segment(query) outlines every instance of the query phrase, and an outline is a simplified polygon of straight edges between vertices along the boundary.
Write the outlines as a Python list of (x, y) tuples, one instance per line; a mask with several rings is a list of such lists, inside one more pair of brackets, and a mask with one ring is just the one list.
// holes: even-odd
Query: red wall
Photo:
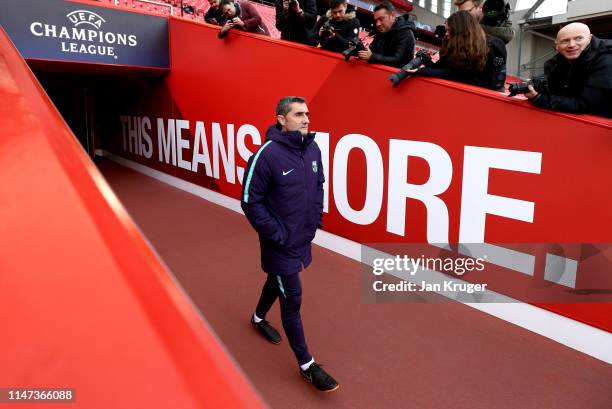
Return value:
[[(403, 161), (390, 162), (389, 143), (400, 144), (402, 140), (421, 142), (430, 150), (445, 152), (450, 159), (452, 174), (449, 187), (437, 196), (448, 210), (448, 240), (458, 242), (460, 229), (474, 230), (474, 223), (467, 219), (460, 227), (461, 212), (467, 213), (472, 207), (467, 197), (462, 208), (466, 147), (491, 148), (520, 155), (508, 165), (516, 170), (490, 169), (487, 193), (533, 203), (532, 221), (521, 221), (505, 216), (487, 214), (484, 240), (489, 243), (610, 243), (612, 219), (612, 200), (607, 181), (612, 169), (609, 158), (612, 146), (612, 121), (590, 116), (563, 115), (533, 108), (527, 103), (487, 90), (433, 79), (411, 78), (394, 90), (386, 79), (392, 70), (355, 61), (346, 64), (339, 56), (305, 47), (233, 32), (223, 41), (217, 40), (217, 28), (177, 19), (170, 19), (170, 34), (172, 70), (164, 82), (140, 87), (121, 115), (146, 116), (151, 120), (150, 135), (153, 150), (151, 160), (123, 150), (121, 127), (116, 116), (113, 120), (114, 138), (105, 142), (107, 148), (121, 155), (238, 199), (241, 186), (237, 175), (234, 183), (228, 183), (221, 167), (219, 179), (205, 176), (202, 164), (197, 173), (158, 161), (157, 119), (181, 119), (189, 121), (183, 135), (190, 145), (181, 152), (189, 162), (192, 157), (196, 121), (203, 121), (210, 151), (212, 123), (219, 123), (227, 144), (227, 124), (233, 124), (235, 134), (242, 125), (249, 124), (258, 128), (263, 140), (266, 128), (274, 122), (273, 107), (283, 95), (299, 95), (307, 98), (311, 114), (311, 130), (329, 134), (328, 192), (330, 205), (324, 221), (325, 230), (362, 243), (401, 242), (423, 243), (427, 241), (427, 211), (422, 202), (408, 198), (406, 207), (405, 233), (401, 235), (387, 232), (389, 196), (397, 195), (397, 191), (389, 189), (389, 175), (397, 176)], [(332, 166), (336, 145), (347, 134), (365, 134), (377, 147), (367, 159), (376, 162), (376, 151), (380, 152), (383, 168), (382, 185), (381, 207), (373, 222), (361, 225), (348, 220), (338, 209), (334, 174), (340, 171)], [(374, 172), (366, 167), (366, 156), (356, 148), (349, 156), (347, 172), (347, 196), (351, 207), (357, 211), (363, 207), (367, 191), (374, 192), (374, 183), (366, 187), (367, 176)], [(612, 310), (609, 298), (596, 299), (607, 304), (578, 304), (539, 305), (601, 328), (612, 330)], [(491, 278), (499, 284), (494, 290), (516, 296), (508, 289), (515, 285), (526, 288), (542, 282), (543, 261), (537, 259), (534, 277), (507, 270), (492, 269)], [(421, 184), (440, 171), (440, 165), (431, 170), (426, 159), (410, 156), (406, 179), (408, 183)], [(610, 288), (611, 281), (597, 263), (596, 271), (586, 274), (579, 270), (575, 289)], [(581, 260), (589, 256), (584, 248), (576, 247), (568, 257)], [(567, 293), (567, 287), (556, 285), (551, 286), (558, 294)], [(245, 162), (236, 150), (236, 166), (243, 167)], [(247, 138), (247, 146), (253, 153), (258, 146)], [(611, 250), (605, 245), (597, 248), (601, 255)], [(537, 163), (538, 170), (524, 171), (525, 167)], [(535, 303), (541, 300), (518, 296), (524, 301)], [(440, 218), (433, 218), (428, 225), (440, 225)], [(501, 282), (513, 282), (506, 289)], [(580, 298), (569, 298), (574, 302), (582, 302)], [(481, 162), (492, 158), (486, 154)], [(540, 253), (533, 245), (533, 254)]]

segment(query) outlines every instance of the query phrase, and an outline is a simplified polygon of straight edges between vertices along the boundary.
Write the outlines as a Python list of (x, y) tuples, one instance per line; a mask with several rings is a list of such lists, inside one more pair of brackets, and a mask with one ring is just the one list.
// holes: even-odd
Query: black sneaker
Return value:
[(300, 373), (304, 380), (313, 384), (318, 391), (328, 392), (332, 392), (338, 389), (339, 385), (317, 362), (311, 364), (307, 370), (300, 369)]
[(266, 340), (276, 345), (280, 344), (281, 341), (281, 337), (277, 330), (273, 327), (265, 320), (263, 320), (258, 323), (255, 322), (253, 316), (251, 316), (251, 323), (256, 330), (263, 335)]

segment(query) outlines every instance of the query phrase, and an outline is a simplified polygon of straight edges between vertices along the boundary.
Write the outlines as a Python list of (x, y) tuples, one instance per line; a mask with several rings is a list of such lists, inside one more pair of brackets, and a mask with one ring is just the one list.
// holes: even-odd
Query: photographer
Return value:
[(501, 40), (486, 35), (474, 16), (467, 11), (458, 11), (449, 16), (446, 23), (446, 33), (442, 41), (440, 52), (440, 58), (438, 62), (422, 69), (407, 70), (410, 74), (418, 73), (422, 75), (446, 79), (475, 85), (495, 90), (504, 90), (506, 71), (506, 52), (505, 47)]
[(239, 30), (269, 36), (269, 32), (255, 6), (248, 1), (236, 2), (234, 4), (233, 0), (222, 0), (219, 7), (225, 17), (226, 21), (219, 33), (219, 38), (225, 37), (231, 28), (235, 28)]
[(489, 35), (498, 38), (507, 44), (515, 37), (515, 31), (512, 27), (512, 23), (508, 20), (510, 11), (508, 3), (503, 0), (455, 0), (454, 3), (457, 7), (459, 11), (468, 11), (479, 21), (484, 31)]
[(223, 26), (225, 22), (225, 19), (220, 9), (220, 0), (209, 0), (209, 4), (210, 6), (206, 13), (204, 17), (205, 22), (211, 24)]
[(544, 66), (547, 89), (535, 89), (530, 85), (529, 92), (525, 95), (533, 105), (552, 110), (579, 113), (589, 113), (612, 118), (612, 44), (591, 35), (589, 27), (581, 23), (571, 23), (559, 30), (556, 38), (555, 45), (558, 54), (546, 62)]
[(356, 11), (347, 12), (347, 0), (331, 0), (330, 7), (325, 16), (319, 19), (314, 29), (316, 42), (320, 44), (322, 49), (339, 52), (346, 50), (353, 43), (357, 40), (360, 28), (359, 20), (356, 17)]
[(413, 58), (415, 42), (414, 30), (416, 29), (415, 25), (404, 16), (396, 17), (394, 7), (387, 1), (383, 1), (374, 8), (374, 19), (377, 32), (371, 45), (358, 53), (359, 58), (370, 63), (382, 64), (399, 68), (406, 64)]
[(308, 45), (315, 45), (313, 37), (310, 32), (316, 23), (317, 15), (316, 0), (275, 0), (276, 18), (276, 27), (281, 33), (281, 39), (300, 43)]

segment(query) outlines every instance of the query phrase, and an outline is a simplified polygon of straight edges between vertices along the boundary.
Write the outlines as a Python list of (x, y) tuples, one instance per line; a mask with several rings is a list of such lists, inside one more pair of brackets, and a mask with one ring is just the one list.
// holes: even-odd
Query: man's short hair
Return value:
[(234, 3), (234, 0), (221, 0), (220, 4), (219, 5), (220, 10), (224, 5), (226, 5), (230, 4), (230, 5)]
[(304, 98), (296, 96), (286, 96), (281, 99), (278, 103), (276, 107), (276, 115), (284, 116), (291, 111), (291, 103), (298, 103), (302, 104), (307, 102)]
[(347, 4), (347, 0), (331, 0), (329, 9), (331, 10), (336, 8), (342, 5), (346, 5)]
[(384, 1), (374, 7), (374, 12), (378, 11), (379, 10), (385, 10), (390, 14), (392, 14), (395, 10), (394, 6), (388, 1)]

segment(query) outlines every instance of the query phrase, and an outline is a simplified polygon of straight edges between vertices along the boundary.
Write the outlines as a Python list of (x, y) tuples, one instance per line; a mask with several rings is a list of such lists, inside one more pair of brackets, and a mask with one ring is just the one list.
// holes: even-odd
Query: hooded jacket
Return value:
[(368, 63), (382, 64), (395, 67), (400, 68), (412, 60), (414, 54), (415, 40), (414, 32), (416, 28), (413, 22), (409, 21), (405, 16), (398, 16), (389, 31), (376, 34), (370, 48), (372, 55)]
[(558, 111), (580, 113), (589, 113), (612, 118), (612, 43), (593, 36), (590, 44), (583, 51), (577, 59), (569, 61), (559, 53), (545, 63), (544, 71), (548, 86), (546, 90), (538, 90), (539, 94), (531, 101), (535, 106)]
[[(332, 18), (331, 10), (328, 10), (324, 17), (320, 18), (317, 22), (313, 31), (314, 31), (315, 42), (320, 44), (322, 49), (338, 52), (341, 52), (350, 47), (350, 43), (354, 43), (357, 39), (359, 34), (360, 24), (355, 11), (347, 11), (342, 21), (338, 22)], [(335, 34), (332, 38), (320, 37), (319, 32), (320, 28), (328, 21), (335, 30)]]
[(249, 160), (245, 171), (241, 201), (241, 206), (249, 222), (258, 233), (260, 242), (262, 268), (267, 274), (288, 275), (299, 272), (311, 262), (311, 243), (321, 222), (323, 207), (323, 187), (324, 179), (320, 151), (314, 139), (314, 132), (302, 138), (300, 131), (284, 132), (276, 125), (269, 128), (266, 136), (267, 140)]

